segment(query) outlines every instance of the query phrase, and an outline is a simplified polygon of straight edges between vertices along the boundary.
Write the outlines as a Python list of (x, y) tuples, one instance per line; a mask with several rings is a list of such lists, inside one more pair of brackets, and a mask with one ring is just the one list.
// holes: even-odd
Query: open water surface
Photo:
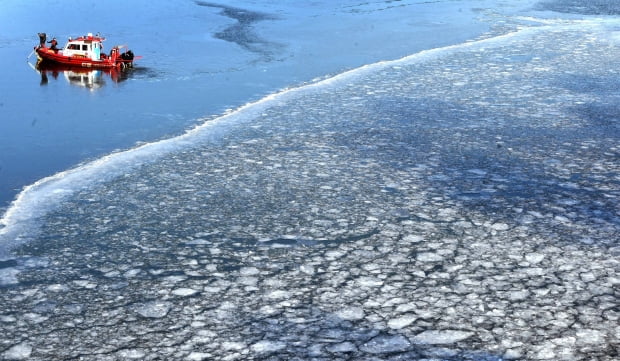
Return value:
[[(6, 359), (365, 360), (616, 360), (620, 346), (620, 236), (620, 157), (618, 111), (620, 72), (620, 22), (612, 2), (539, 2), (522, 9), (507, 1), (496, 1), (476, 9), (487, 29), (469, 40), (415, 51), (391, 61), (374, 62), (261, 97), (181, 135), (110, 155), (26, 187), (2, 218), (0, 275), (1, 327), (0, 354)], [(237, 7), (218, 9), (238, 18), (238, 24), (216, 33), (216, 38), (247, 39), (238, 46), (266, 64), (273, 53), (253, 50), (263, 35), (241, 37), (244, 19)], [(356, 4), (351, 14), (359, 14), (375, 6), (414, 5), (405, 1)], [(213, 8), (211, 3), (197, 2), (198, 8)], [(260, 22), (272, 19), (261, 12)]]

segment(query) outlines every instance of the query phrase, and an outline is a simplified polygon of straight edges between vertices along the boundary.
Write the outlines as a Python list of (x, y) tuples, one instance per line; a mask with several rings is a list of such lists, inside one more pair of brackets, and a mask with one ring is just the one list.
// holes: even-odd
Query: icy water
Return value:
[(269, 96), (210, 121), (183, 136), (114, 154), (28, 187), (5, 214), (0, 238), (5, 246), (0, 268), (1, 328), (0, 353), (6, 359), (363, 360), (616, 360), (620, 355), (620, 245), (620, 151), (618, 113), (620, 70), (620, 21), (614, 8), (600, 1), (580, 6), (545, 1), (522, 13), (485, 12), (495, 23), (486, 35), (459, 44), (425, 50), (397, 60), (378, 62)]

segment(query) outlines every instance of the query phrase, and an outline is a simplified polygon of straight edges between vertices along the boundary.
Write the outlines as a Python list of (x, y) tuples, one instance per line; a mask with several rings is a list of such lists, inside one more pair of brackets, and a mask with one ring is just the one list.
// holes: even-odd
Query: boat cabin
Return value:
[(102, 54), (105, 59), (105, 55), (103, 52), (103, 42), (105, 39), (98, 36), (93, 36), (91, 32), (87, 35), (74, 39), (69, 39), (62, 51), (63, 56), (69, 56), (75, 58), (85, 58), (96, 61), (102, 60)]

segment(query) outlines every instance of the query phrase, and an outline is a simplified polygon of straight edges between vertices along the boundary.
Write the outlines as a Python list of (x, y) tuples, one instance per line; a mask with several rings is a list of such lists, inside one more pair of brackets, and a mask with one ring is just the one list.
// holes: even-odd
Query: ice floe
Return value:
[(30, 358), (32, 351), (32, 347), (25, 343), (21, 343), (11, 347), (2, 354), (3, 358), (10, 360), (27, 360)]
[(151, 301), (146, 303), (140, 304), (135, 307), (136, 312), (142, 316), (148, 318), (161, 318), (166, 316), (172, 307), (174, 305), (170, 302), (160, 301)]
[(466, 339), (474, 335), (474, 333), (470, 331), (450, 330), (428, 330), (414, 336), (412, 340), (415, 343), (434, 345), (443, 344), (452, 344)]

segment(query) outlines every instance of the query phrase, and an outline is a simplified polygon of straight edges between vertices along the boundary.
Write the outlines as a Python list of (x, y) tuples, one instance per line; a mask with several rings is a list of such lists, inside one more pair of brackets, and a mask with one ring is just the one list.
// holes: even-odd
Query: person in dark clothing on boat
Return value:
[(57, 38), (53, 38), (52, 40), (47, 43), (51, 43), (50, 49), (51, 49), (56, 52), (58, 51), (58, 48), (56, 47), (58, 43), (56, 39)]
[(45, 46), (46, 40), (46, 33), (38, 33), (39, 39), (40, 39), (40, 43), (39, 47), (41, 48)]

